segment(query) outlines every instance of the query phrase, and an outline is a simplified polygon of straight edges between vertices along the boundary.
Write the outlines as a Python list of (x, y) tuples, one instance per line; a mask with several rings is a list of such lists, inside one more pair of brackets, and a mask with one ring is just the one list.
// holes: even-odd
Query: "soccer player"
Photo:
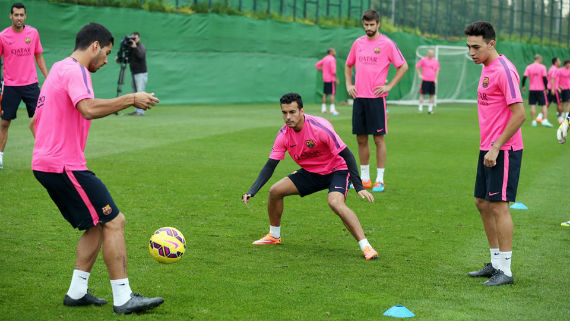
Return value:
[[(531, 108), (530, 114), (531, 113), (532, 124), (533, 128), (537, 126), (537, 122), (542, 123), (542, 126), (549, 127), (553, 127), (553, 125), (548, 121), (547, 116), (546, 99), (547, 101), (545, 90), (547, 87), (548, 83), (546, 67), (542, 63), (542, 56), (538, 55), (534, 55), (534, 62), (526, 67), (523, 75), (522, 84), (522, 90), (524, 94), (526, 89), (525, 85), (527, 77), (529, 78), (529, 104)], [(539, 107), (540, 105), (542, 117), (538, 118), (535, 118), (536, 114), (536, 106), (538, 102)]]
[[(355, 98), (353, 106), (353, 132), (357, 137), (359, 159), (361, 166), (361, 175), (364, 187), (368, 188), (372, 187), (369, 170), (369, 159), (370, 153), (367, 136), (372, 135), (376, 146), (377, 174), (376, 180), (372, 190), (376, 192), (384, 192), (384, 176), (386, 157), (385, 135), (387, 134), (387, 119), (385, 98), (389, 92), (401, 79), (407, 70), (408, 66), (402, 54), (393, 41), (386, 36), (379, 33), (380, 22), (378, 13), (373, 10), (367, 10), (362, 17), (363, 27), (366, 35), (359, 38), (354, 41), (347, 59), (345, 68), (346, 88), (349, 95)], [(392, 80), (386, 84), (386, 79), (390, 63), (398, 69)], [(356, 65), (355, 85), (352, 84), (352, 70)]]
[(568, 114), (570, 110), (570, 60), (565, 60), (562, 68), (559, 68), (557, 72), (558, 82), (558, 87), (560, 95), (560, 100), (563, 105), (563, 113), (564, 111), (563, 117), (565, 118)]
[[(558, 123), (560, 124), (564, 119), (562, 116), (562, 106), (560, 102), (559, 95), (556, 85), (558, 83), (557, 76), (557, 71), (561, 63), (559, 57), (553, 57), (552, 60), (552, 64), (548, 70), (547, 76), (548, 80), (547, 91), (548, 92), (547, 97), (546, 108), (548, 108), (551, 103), (554, 102), (557, 104), (557, 111)], [(542, 118), (541, 114), (537, 117)]]
[[(428, 114), (432, 114), (434, 105), (434, 97), (436, 90), (437, 79), (439, 73), (440, 67), (438, 59), (434, 58), (434, 50), (428, 50), (427, 56), (422, 58), (416, 65), (416, 71), (419, 77), (422, 81), (420, 90), (420, 94), (418, 110), (420, 113), (423, 111), (423, 107), (424, 95), (429, 94)], [(422, 70), (420, 73), (420, 68)]]
[(336, 77), (336, 50), (333, 48), (329, 48), (327, 51), (327, 55), (319, 61), (315, 65), (318, 70), (322, 71), (322, 75), (324, 84), (322, 101), (321, 112), (326, 114), (327, 110), (326, 106), (327, 94), (330, 98), (330, 113), (335, 116), (338, 116), (339, 114), (335, 106), (335, 97), (336, 87), (339, 83), (339, 81)]
[(514, 283), (511, 267), (513, 224), (509, 209), (509, 202), (515, 202), (523, 150), (523, 142), (520, 128), (525, 119), (525, 113), (519, 88), (519, 77), (515, 66), (503, 55), (499, 55), (495, 48), (496, 42), (494, 29), (490, 23), (479, 20), (466, 27), (465, 31), (470, 56), (475, 63), (483, 65), (478, 88), (478, 108), (480, 131), (480, 149), (474, 194), (476, 206), (479, 210), (490, 247), (491, 263), (486, 264), (481, 270), (468, 273), (472, 277), (490, 277), (483, 285), (493, 286)]
[(156, 307), (165, 301), (161, 298), (147, 298), (132, 292), (127, 275), (127, 256), (124, 235), (125, 217), (119, 210), (105, 186), (95, 175), (87, 169), (84, 151), (91, 120), (107, 116), (132, 105), (139, 108), (148, 109), (160, 101), (154, 95), (143, 92), (125, 95), (112, 99), (95, 99), (90, 75), (106, 64), (114, 42), (111, 33), (100, 24), (90, 23), (77, 32), (75, 48), (71, 56), (55, 63), (41, 90), (36, 112), (30, 125), (35, 141), (32, 160), (32, 169), (35, 177), (44, 187), (66, 220), (75, 228), (85, 231), (78, 242), (75, 267), (69, 289), (62, 304), (69, 306), (101, 305), (106, 304), (106, 300), (95, 297), (87, 291), (90, 272), (101, 248), (111, 282), (115, 313), (126, 313), (139, 312)]
[(357, 216), (345, 203), (349, 182), (351, 181), (360, 197), (371, 202), (375, 201), (371, 193), (365, 190), (358, 175), (356, 162), (352, 153), (336, 133), (330, 123), (323, 118), (305, 114), (301, 96), (295, 93), (289, 93), (282, 96), (280, 100), (282, 114), (285, 124), (278, 133), (268, 160), (248, 192), (242, 195), (242, 201), (246, 204), (271, 177), (279, 161), (283, 159), (286, 151), (301, 168), (274, 184), (269, 190), (268, 211), (270, 226), (269, 233), (264, 237), (251, 243), (255, 245), (268, 245), (281, 243), (281, 218), (284, 206), (284, 197), (291, 195), (305, 196), (321, 190), (328, 189), (328, 203), (331, 208), (341, 219), (348, 230), (358, 242), (366, 260), (378, 258), (378, 253), (374, 250), (366, 238)]
[(48, 74), (45, 61), (42, 54), (43, 50), (38, 31), (31, 26), (25, 25), (26, 15), (26, 7), (21, 3), (14, 3), (11, 7), (10, 18), (13, 24), (0, 32), (0, 54), (5, 62), (3, 71), (4, 85), (0, 107), (1, 120), (0, 125), (0, 169), (3, 169), (3, 154), (7, 141), (9, 128), (12, 120), (16, 118), (18, 107), (21, 101), (25, 102), (28, 115), (31, 119), (34, 114), (40, 91), (36, 69), (36, 62), (45, 78)]

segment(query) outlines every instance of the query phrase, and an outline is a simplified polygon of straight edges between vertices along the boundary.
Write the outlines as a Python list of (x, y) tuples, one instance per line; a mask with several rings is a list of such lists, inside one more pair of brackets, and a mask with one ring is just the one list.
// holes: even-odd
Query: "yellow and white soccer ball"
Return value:
[(149, 246), (149, 251), (152, 257), (159, 262), (164, 263), (174, 263), (180, 260), (185, 253), (186, 243), (184, 236), (178, 229), (171, 227), (162, 227), (154, 232), (154, 234), (150, 237)]

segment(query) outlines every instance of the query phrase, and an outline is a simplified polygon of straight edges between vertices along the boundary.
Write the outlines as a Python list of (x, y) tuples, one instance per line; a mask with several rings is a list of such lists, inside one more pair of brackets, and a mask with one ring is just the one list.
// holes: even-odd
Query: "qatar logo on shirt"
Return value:
[(25, 43), (28, 44), (32, 43), (31, 42), (31, 38), (30, 37), (26, 37), (25, 39)]
[(487, 88), (489, 84), (489, 79), (488, 77), (484, 77), (482, 84), (483, 89), (484, 88)]
[(313, 140), (306, 140), (306, 142), (305, 142), (307, 147), (311, 149), (315, 147), (315, 144)]

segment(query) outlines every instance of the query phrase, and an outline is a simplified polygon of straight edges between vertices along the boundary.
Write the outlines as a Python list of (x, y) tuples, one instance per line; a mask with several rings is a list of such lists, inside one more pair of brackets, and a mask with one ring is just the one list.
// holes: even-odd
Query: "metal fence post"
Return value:
[(532, 0), (530, 1), (531, 7), (531, 11), (530, 12), (531, 16), (530, 23), (530, 34), (531, 38), (534, 37), (534, 25), (535, 5), (534, 0)]
[(520, 19), (520, 38), (521, 42), (524, 34), (524, 23), (525, 19), (524, 15), (525, 11), (525, 5), (524, 7), (525, 1), (521, 1), (521, 15), (519, 21)]

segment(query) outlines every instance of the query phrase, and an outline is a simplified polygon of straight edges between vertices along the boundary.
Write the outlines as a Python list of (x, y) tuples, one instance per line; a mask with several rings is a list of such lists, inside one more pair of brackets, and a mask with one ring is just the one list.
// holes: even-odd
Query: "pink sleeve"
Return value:
[(321, 129), (318, 132), (320, 136), (320, 140), (325, 141), (327, 144), (331, 153), (337, 155), (346, 148), (346, 145), (334, 130), (332, 124), (325, 119), (314, 119), (310, 121), (314, 126)]
[(523, 100), (520, 92), (519, 83), (519, 78), (516, 73), (509, 69), (505, 69), (506, 73), (499, 73), (500, 75), (499, 84), (499, 88), (503, 94), (505, 98), (507, 105), (510, 105), (514, 103), (523, 102)]
[(424, 59), (422, 58), (416, 65), (416, 69), (420, 69), (423, 65)]
[(356, 48), (356, 41), (355, 41), (352, 46), (346, 61), (346, 65), (351, 66), (353, 66), (354, 65), (356, 61), (356, 56), (355, 58), (356, 52), (355, 54)]
[(319, 60), (315, 65), (315, 67), (319, 70), (321, 70), (322, 69), (323, 59)]
[(35, 55), (43, 53), (43, 47), (42, 47), (39, 35), (39, 34), (36, 30), (35, 35), (36, 42), (35, 45), (35, 51), (34, 53)]
[(283, 160), (284, 158), (285, 152), (287, 151), (285, 141), (285, 130), (283, 127), (279, 132), (276, 137), (269, 157), (270, 159), (279, 160)]
[(0, 36), (0, 56), (4, 55), (3, 54), (3, 50), (2, 39)]
[(436, 60), (436, 69), (434, 70), (439, 71), (440, 69), (440, 65), (438, 60)]
[(81, 100), (94, 98), (93, 92), (87, 77), (86, 72), (87, 72), (84, 67), (77, 66), (78, 68), (71, 71), (67, 71), (64, 76), (67, 82), (67, 86), (66, 87), (68, 95), (72, 102), (75, 107)]
[(390, 40), (391, 44), (391, 49), (392, 49), (389, 55), (389, 59), (392, 64), (397, 68), (401, 66), (406, 62), (402, 54), (397, 46), (394, 42)]

